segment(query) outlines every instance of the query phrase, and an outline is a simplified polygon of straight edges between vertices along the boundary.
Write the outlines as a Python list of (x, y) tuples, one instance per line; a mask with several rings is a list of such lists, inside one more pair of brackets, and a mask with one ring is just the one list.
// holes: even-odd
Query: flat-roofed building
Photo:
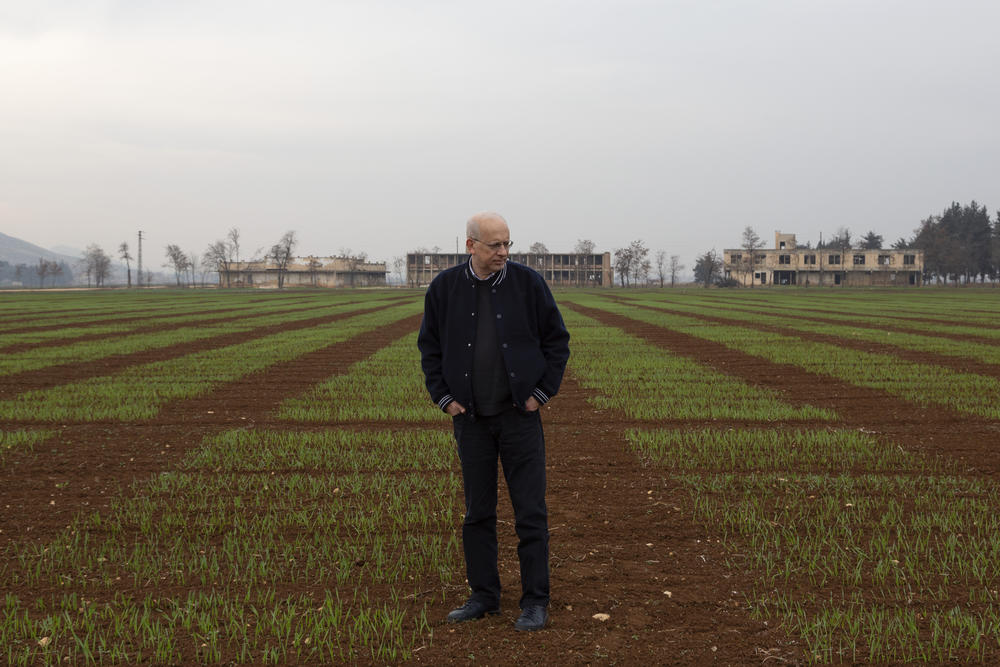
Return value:
[(723, 251), (724, 277), (735, 280), (745, 286), (757, 285), (874, 286), (921, 286), (924, 264), (924, 251), (915, 249), (878, 249), (868, 250), (845, 248), (826, 248), (818, 249), (797, 247), (794, 234), (785, 234), (778, 232), (775, 236), (775, 249), (756, 249), (751, 254), (745, 249), (727, 249)]
[[(339, 288), (364, 287), (386, 287), (386, 262), (369, 262), (353, 257), (308, 257), (293, 257), (283, 272), (283, 288), (302, 287)], [(270, 288), (278, 288), (279, 267), (275, 262), (268, 260), (232, 262), (227, 269), (219, 268), (220, 286)]]
[[(510, 253), (509, 260), (525, 265), (539, 272), (550, 286), (603, 287), (613, 287), (613, 271), (610, 252), (603, 253)], [(469, 257), (467, 253), (418, 253), (407, 253), (407, 285), (413, 287), (427, 286), (437, 274), (448, 268), (468, 261)]]

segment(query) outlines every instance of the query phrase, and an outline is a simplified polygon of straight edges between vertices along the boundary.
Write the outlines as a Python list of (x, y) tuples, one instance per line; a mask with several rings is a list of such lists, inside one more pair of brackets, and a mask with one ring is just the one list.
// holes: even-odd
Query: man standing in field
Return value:
[(428, 391), (435, 404), (452, 417), (462, 470), (466, 511), (463, 526), (463, 546), (471, 595), (464, 605), (448, 613), (450, 623), (471, 620), (499, 613), (500, 585), (497, 563), (497, 460), (501, 462), (514, 510), (522, 588), (521, 613), (514, 626), (519, 630), (540, 630), (547, 622), (550, 597), (544, 437), (538, 408), (557, 393), (569, 355), (569, 336), (553, 297), (542, 277), (531, 268), (507, 261), (511, 243), (507, 223), (498, 213), (484, 212), (471, 217), (466, 226), (468, 261), (440, 273), (428, 288), (418, 342)]

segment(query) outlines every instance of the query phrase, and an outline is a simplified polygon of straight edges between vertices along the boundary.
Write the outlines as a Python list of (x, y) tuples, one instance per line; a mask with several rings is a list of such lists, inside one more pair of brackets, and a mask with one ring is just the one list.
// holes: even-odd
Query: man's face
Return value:
[[(491, 220), (480, 223), (480, 234), (478, 239), (466, 239), (467, 250), (472, 256), (471, 260), (473, 268), (478, 276), (483, 277), (501, 269), (508, 258), (509, 250), (505, 245), (498, 245), (502, 242), (508, 242), (510, 238), (508, 227), (504, 222)], [(496, 249), (490, 246), (497, 244)]]

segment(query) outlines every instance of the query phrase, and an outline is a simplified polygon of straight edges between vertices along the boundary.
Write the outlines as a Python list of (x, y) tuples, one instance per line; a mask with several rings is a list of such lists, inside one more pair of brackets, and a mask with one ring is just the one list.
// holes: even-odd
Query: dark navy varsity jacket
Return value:
[[(514, 405), (522, 409), (530, 395), (543, 404), (557, 394), (569, 355), (569, 335), (550, 290), (541, 275), (526, 266), (509, 261), (488, 280), (498, 342), (508, 376)], [(472, 380), (473, 354), (475, 343), (477, 308), (475, 278), (467, 262), (441, 272), (431, 283), (426, 293), (424, 314), (418, 338), (422, 367), (431, 398), (443, 410), (455, 399), (474, 415)]]

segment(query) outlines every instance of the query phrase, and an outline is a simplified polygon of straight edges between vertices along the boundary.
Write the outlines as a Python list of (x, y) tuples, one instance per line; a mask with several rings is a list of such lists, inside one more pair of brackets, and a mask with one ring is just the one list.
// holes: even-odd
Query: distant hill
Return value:
[(20, 239), (0, 233), (0, 261), (5, 261), (14, 266), (18, 264), (37, 265), (39, 258), (67, 263), (72, 268), (81, 258), (77, 256), (66, 255), (49, 250)]
[[(74, 273), (80, 258), (46, 249), (15, 237), (0, 233), (0, 287), (33, 287), (42, 286), (42, 281), (36, 271), (40, 258), (57, 262), (63, 268), (58, 275), (49, 275), (44, 283), (44, 287), (72, 285), (75, 279)], [(26, 265), (28, 269), (18, 268), (18, 265)]]

